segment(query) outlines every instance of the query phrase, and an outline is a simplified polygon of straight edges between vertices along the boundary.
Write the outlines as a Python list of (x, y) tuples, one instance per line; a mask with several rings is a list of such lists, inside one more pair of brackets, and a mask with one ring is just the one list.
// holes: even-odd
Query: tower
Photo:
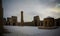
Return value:
[(23, 16), (23, 11), (21, 11), (21, 23), (22, 27), (24, 23)]

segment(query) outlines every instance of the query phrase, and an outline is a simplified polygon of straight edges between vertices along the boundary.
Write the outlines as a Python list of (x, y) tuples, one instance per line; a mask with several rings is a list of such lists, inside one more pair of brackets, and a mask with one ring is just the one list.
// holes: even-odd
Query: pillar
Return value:
[(0, 36), (2, 36), (3, 30), (3, 11), (2, 4), (2, 0), (0, 0)]

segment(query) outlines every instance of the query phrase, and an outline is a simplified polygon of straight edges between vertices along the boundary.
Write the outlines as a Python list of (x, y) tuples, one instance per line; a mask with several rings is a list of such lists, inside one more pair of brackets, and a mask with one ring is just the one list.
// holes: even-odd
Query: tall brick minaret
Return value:
[(21, 23), (22, 27), (24, 23), (23, 16), (23, 11), (21, 11)]
[(0, 0), (0, 36), (2, 36), (3, 28), (3, 11), (2, 4), (2, 0)]

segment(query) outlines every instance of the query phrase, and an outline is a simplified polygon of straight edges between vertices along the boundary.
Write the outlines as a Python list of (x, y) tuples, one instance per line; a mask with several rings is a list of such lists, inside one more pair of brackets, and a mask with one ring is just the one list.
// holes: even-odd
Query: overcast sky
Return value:
[(32, 21), (34, 16), (39, 15), (41, 21), (42, 20), (46, 17), (49, 16), (56, 18), (59, 18), (60, 16), (60, 0), (3, 0), (3, 6), (4, 10), (3, 8), (4, 12), (4, 16), (5, 18), (13, 16), (17, 16), (19, 23), (20, 21), (21, 15), (20, 11), (24, 11), (24, 20), (25, 22), (30, 21)]

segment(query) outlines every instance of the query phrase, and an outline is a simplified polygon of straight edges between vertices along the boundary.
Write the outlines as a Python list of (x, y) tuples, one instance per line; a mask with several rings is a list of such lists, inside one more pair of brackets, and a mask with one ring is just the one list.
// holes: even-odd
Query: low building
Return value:
[(43, 22), (43, 26), (46, 27), (50, 27), (55, 26), (54, 22), (55, 24), (54, 18), (50, 17), (46, 17), (48, 18), (44, 18)]
[(40, 26), (43, 26), (43, 21), (40, 21)]
[(24, 24), (22, 25), (27, 26), (33, 26), (35, 25), (31, 22), (24, 22)]
[(6, 18), (3, 18), (3, 24), (6, 25)]
[(7, 21), (6, 25), (11, 25), (12, 21), (11, 17), (7, 17)]
[(13, 17), (8, 17), (7, 20), (7, 24), (5, 25), (18, 25), (17, 22), (17, 16), (11, 16)]
[(55, 18), (55, 22), (56, 26), (60, 26), (60, 18), (56, 19)]

